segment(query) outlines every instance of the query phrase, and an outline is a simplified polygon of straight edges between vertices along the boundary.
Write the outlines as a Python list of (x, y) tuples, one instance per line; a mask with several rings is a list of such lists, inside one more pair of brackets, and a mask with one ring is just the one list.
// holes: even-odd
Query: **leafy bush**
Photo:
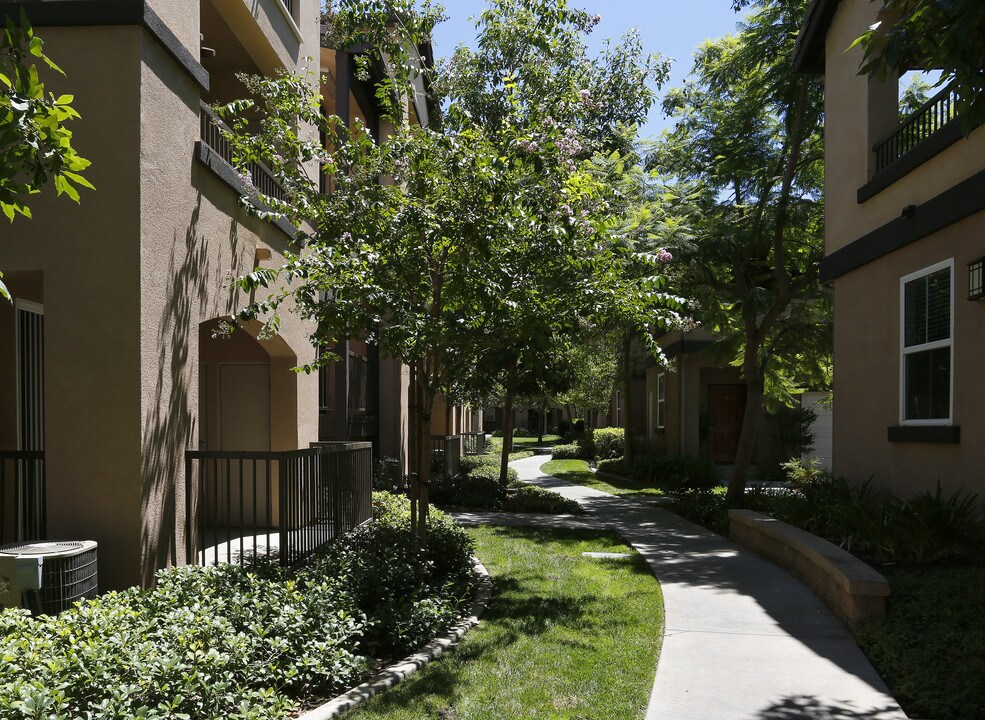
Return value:
[(628, 465), (621, 459), (609, 460), (599, 463), (598, 471), (634, 480), (651, 487), (655, 487), (667, 492), (676, 493), (691, 489), (704, 489), (709, 490), (719, 485), (720, 481), (714, 464), (705, 458), (678, 455), (674, 456), (639, 455)]
[(402, 490), (403, 483), (399, 473), (400, 465), (398, 459), (390, 457), (380, 457), (374, 462), (373, 469), (373, 489), (391, 492), (398, 492)]
[(560, 420), (557, 426), (557, 434), (562, 437), (566, 435), (569, 431), (571, 427), (569, 422), (565, 420)]
[(334, 578), (308, 576), (297, 582), (287, 582), (282, 569), (273, 565), (245, 567), (226, 565), (208, 568), (184, 567), (160, 572), (155, 590), (110, 593), (53, 617), (32, 618), (23, 610), (0, 612), (0, 653), (4, 658), (4, 678), (0, 683), (0, 717), (40, 717), (255, 718), (282, 717), (296, 702), (291, 698), (331, 694), (364, 678), (372, 663), (356, 649), (367, 624), (348, 593)]
[(729, 527), (728, 509), (723, 495), (716, 494), (706, 489), (684, 489), (674, 500), (672, 504), (668, 506), (671, 511), (699, 525), (724, 535), (728, 535)]
[(520, 427), (515, 427), (513, 431), (513, 438), (525, 438), (536, 437), (536, 435), (531, 434), (526, 428)]
[(466, 533), (439, 512), (431, 513), (429, 549), (417, 551), (410, 532), (408, 500), (396, 496), (373, 494), (376, 519), (339, 540), (308, 567), (293, 575), (273, 562), (259, 561), (250, 566), (180, 567), (159, 572), (155, 589), (108, 593), (54, 617), (31, 617), (25, 610), (0, 611), (0, 652), (5, 668), (0, 680), (0, 717), (112, 719), (126, 717), (169, 720), (176, 718), (257, 720), (288, 717), (305, 698), (330, 696), (364, 679), (373, 669), (372, 651), (405, 654), (446, 628), (460, 615), (474, 587), (471, 543)]
[[(490, 510), (499, 509), (506, 498), (506, 484), (500, 482), (500, 469), (498, 465), (482, 464), (466, 472), (462, 472), (452, 477), (443, 474), (434, 477), (431, 481), (429, 490), (431, 501), (438, 505)], [(507, 482), (517, 479), (517, 472), (512, 468), (507, 469)]]
[(573, 432), (580, 434), (584, 434), (586, 426), (585, 425), (585, 420), (581, 418), (573, 419), (572, 428)]
[(886, 572), (892, 588), (885, 617), (860, 629), (857, 641), (904, 708), (911, 717), (926, 717), (938, 720), (976, 720), (985, 717), (985, 696), (981, 691), (981, 670), (985, 665), (985, 617), (982, 613), (981, 600), (985, 595), (985, 568), (972, 566), (945, 566), (936, 568), (891, 569)]
[(513, 486), (516, 492), (507, 499), (503, 509), (508, 512), (525, 513), (570, 514), (584, 514), (584, 510), (577, 502), (568, 499), (555, 492), (525, 483), (520, 483)]
[(556, 460), (561, 459), (591, 459), (591, 453), (587, 450), (587, 446), (582, 442), (554, 445), (551, 450), (552, 458)]
[(503, 430), (499, 429), (492, 431), (491, 435), (492, 437), (501, 438), (504, 436)]
[(594, 456), (599, 459), (613, 459), (623, 456), (625, 447), (625, 437), (623, 428), (601, 428), (593, 431)]

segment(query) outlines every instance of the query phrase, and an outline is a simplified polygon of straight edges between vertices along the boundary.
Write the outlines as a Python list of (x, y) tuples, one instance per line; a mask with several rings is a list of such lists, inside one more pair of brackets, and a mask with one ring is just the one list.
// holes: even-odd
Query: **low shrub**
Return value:
[(278, 566), (245, 567), (224, 565), (209, 568), (183, 567), (160, 572), (155, 590), (132, 589), (86, 602), (55, 617), (30, 617), (25, 610), (8, 610), (0, 613), (0, 654), (5, 660), (0, 689), (0, 717), (48, 718), (75, 717), (104, 718), (266, 718), (283, 717), (296, 703), (295, 698), (334, 693), (362, 679), (373, 666), (359, 644), (368, 625), (349, 594), (334, 578), (309, 576), (299, 582), (289, 582)]
[(584, 510), (577, 502), (570, 500), (555, 492), (525, 483), (520, 483), (513, 486), (515, 491), (507, 500), (503, 508), (506, 512), (527, 513), (566, 514), (584, 514)]
[(380, 457), (374, 462), (373, 469), (373, 489), (389, 492), (398, 492), (402, 490), (403, 483), (400, 474), (400, 464), (398, 459), (391, 457)]
[(581, 418), (573, 419), (572, 425), (572, 429), (574, 433), (580, 434), (584, 434), (586, 426), (585, 424), (585, 420)]
[(526, 438), (537, 437), (525, 428), (521, 427), (516, 427), (513, 431), (513, 438)]
[(625, 437), (623, 428), (600, 428), (593, 431), (592, 435), (595, 457), (601, 460), (618, 458), (623, 456), (625, 448)]
[(609, 460), (599, 464), (598, 471), (630, 479), (650, 487), (656, 487), (666, 492), (677, 493), (692, 489), (700, 489), (709, 490), (719, 485), (720, 481), (714, 464), (706, 458), (680, 455), (673, 456), (639, 455), (629, 464), (621, 459)]
[(562, 444), (554, 445), (551, 450), (552, 459), (558, 460), (563, 459), (588, 459), (581, 445), (577, 443), (572, 443), (568, 444)]
[(0, 611), (0, 652), (5, 668), (0, 680), (0, 717), (109, 719), (127, 717), (166, 720), (174, 718), (261, 720), (288, 717), (306, 698), (330, 696), (361, 681), (373, 670), (376, 650), (401, 656), (445, 629), (463, 612), (475, 584), (469, 536), (438, 511), (431, 514), (428, 550), (416, 550), (410, 530), (408, 501), (401, 497), (377, 493), (373, 495), (375, 519), (335, 542), (308, 567), (293, 574), (270, 560), (249, 565), (187, 566), (160, 571), (155, 589), (110, 592), (53, 617), (32, 617), (24, 610)]
[(976, 720), (985, 717), (985, 695), (981, 692), (982, 670), (985, 665), (985, 617), (982, 613), (982, 599), (985, 595), (985, 567), (965, 565), (930, 568), (889, 568), (885, 572), (892, 588), (885, 617), (860, 629), (858, 636), (859, 644), (909, 715), (944, 720)]
[(474, 584), (471, 541), (466, 532), (438, 509), (429, 512), (427, 547), (421, 550), (411, 534), (409, 500), (401, 496), (384, 493), (373, 493), (374, 520), (361, 526), (331, 545), (318, 558), (309, 572), (316, 575), (342, 578), (342, 585), (368, 620), (364, 643), (373, 656), (399, 657), (416, 649), (453, 623), (471, 595)]
[(728, 535), (729, 527), (728, 509), (724, 496), (712, 492), (706, 489), (684, 489), (668, 507), (673, 512), (694, 523), (724, 535)]

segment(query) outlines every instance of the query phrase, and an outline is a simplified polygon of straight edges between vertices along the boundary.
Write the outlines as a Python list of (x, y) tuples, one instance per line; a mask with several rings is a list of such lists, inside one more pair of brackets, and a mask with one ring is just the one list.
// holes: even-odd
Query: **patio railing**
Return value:
[(485, 432), (474, 432), (472, 433), (462, 433), (465, 456), (473, 455), (478, 455), (485, 452)]
[(450, 476), (456, 475), (460, 470), (460, 462), (463, 452), (462, 436), (453, 435), (451, 436), (432, 436), (432, 467), (441, 469)]
[[(228, 127), (215, 115), (207, 104), (202, 102), (200, 106), (201, 127), (200, 128), (201, 140), (206, 145), (230, 166), (234, 168), (232, 148), (223, 134), (224, 129), (228, 131)], [(275, 179), (270, 169), (262, 163), (254, 162), (248, 165), (250, 183), (262, 194), (282, 201), (286, 200), (286, 192)]]
[(947, 86), (903, 121), (893, 133), (873, 146), (876, 157), (876, 172), (880, 172), (911, 152), (955, 119), (956, 93), (954, 86)]
[(0, 451), (0, 544), (22, 541), (46, 539), (45, 455), (43, 451)]
[(276, 557), (282, 565), (297, 566), (320, 548), (371, 518), (372, 468), (372, 443), (351, 443), (326, 443), (307, 449), (283, 452), (190, 451), (186, 453), (187, 563), (207, 565), (222, 562), (240, 562), (253, 556)]

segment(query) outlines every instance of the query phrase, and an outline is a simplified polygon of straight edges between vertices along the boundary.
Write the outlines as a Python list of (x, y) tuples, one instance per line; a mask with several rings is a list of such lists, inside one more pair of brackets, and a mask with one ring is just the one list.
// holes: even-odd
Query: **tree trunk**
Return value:
[(624, 431), (624, 460), (627, 464), (633, 461), (633, 444), (631, 412), (632, 408), (631, 392), (632, 376), (632, 361), (631, 354), (632, 336), (628, 333), (623, 336), (622, 361), (623, 387), (622, 410), (622, 424)]
[(412, 532), (422, 547), (426, 545), (427, 539), (428, 501), (428, 488), (431, 460), (431, 431), (434, 394), (428, 391), (426, 384), (426, 370), (417, 362), (412, 369), (412, 395), (416, 412), (412, 444), (416, 465), (416, 472), (410, 489), (411, 509), (411, 526)]
[(500, 482), (505, 485), (507, 481), (509, 457), (512, 450), (512, 440), (514, 425), (514, 414), (513, 409), (515, 397), (513, 393), (507, 392), (505, 400), (505, 404), (502, 453), (501, 458)]
[(726, 501), (729, 507), (739, 507), (742, 503), (746, 487), (746, 476), (753, 457), (759, 424), (764, 403), (764, 380), (758, 357), (758, 348), (753, 339), (747, 336), (743, 367), (746, 390), (746, 401), (741, 432), (726, 495)]

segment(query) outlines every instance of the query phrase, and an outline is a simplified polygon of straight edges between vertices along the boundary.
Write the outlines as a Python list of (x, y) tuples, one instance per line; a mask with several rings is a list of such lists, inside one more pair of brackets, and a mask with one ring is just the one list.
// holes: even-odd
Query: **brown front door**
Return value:
[(711, 433), (709, 439), (709, 459), (715, 462), (729, 463), (734, 462), (741, 432), (746, 400), (746, 387), (740, 384), (714, 384), (708, 386), (708, 409), (711, 425)]

